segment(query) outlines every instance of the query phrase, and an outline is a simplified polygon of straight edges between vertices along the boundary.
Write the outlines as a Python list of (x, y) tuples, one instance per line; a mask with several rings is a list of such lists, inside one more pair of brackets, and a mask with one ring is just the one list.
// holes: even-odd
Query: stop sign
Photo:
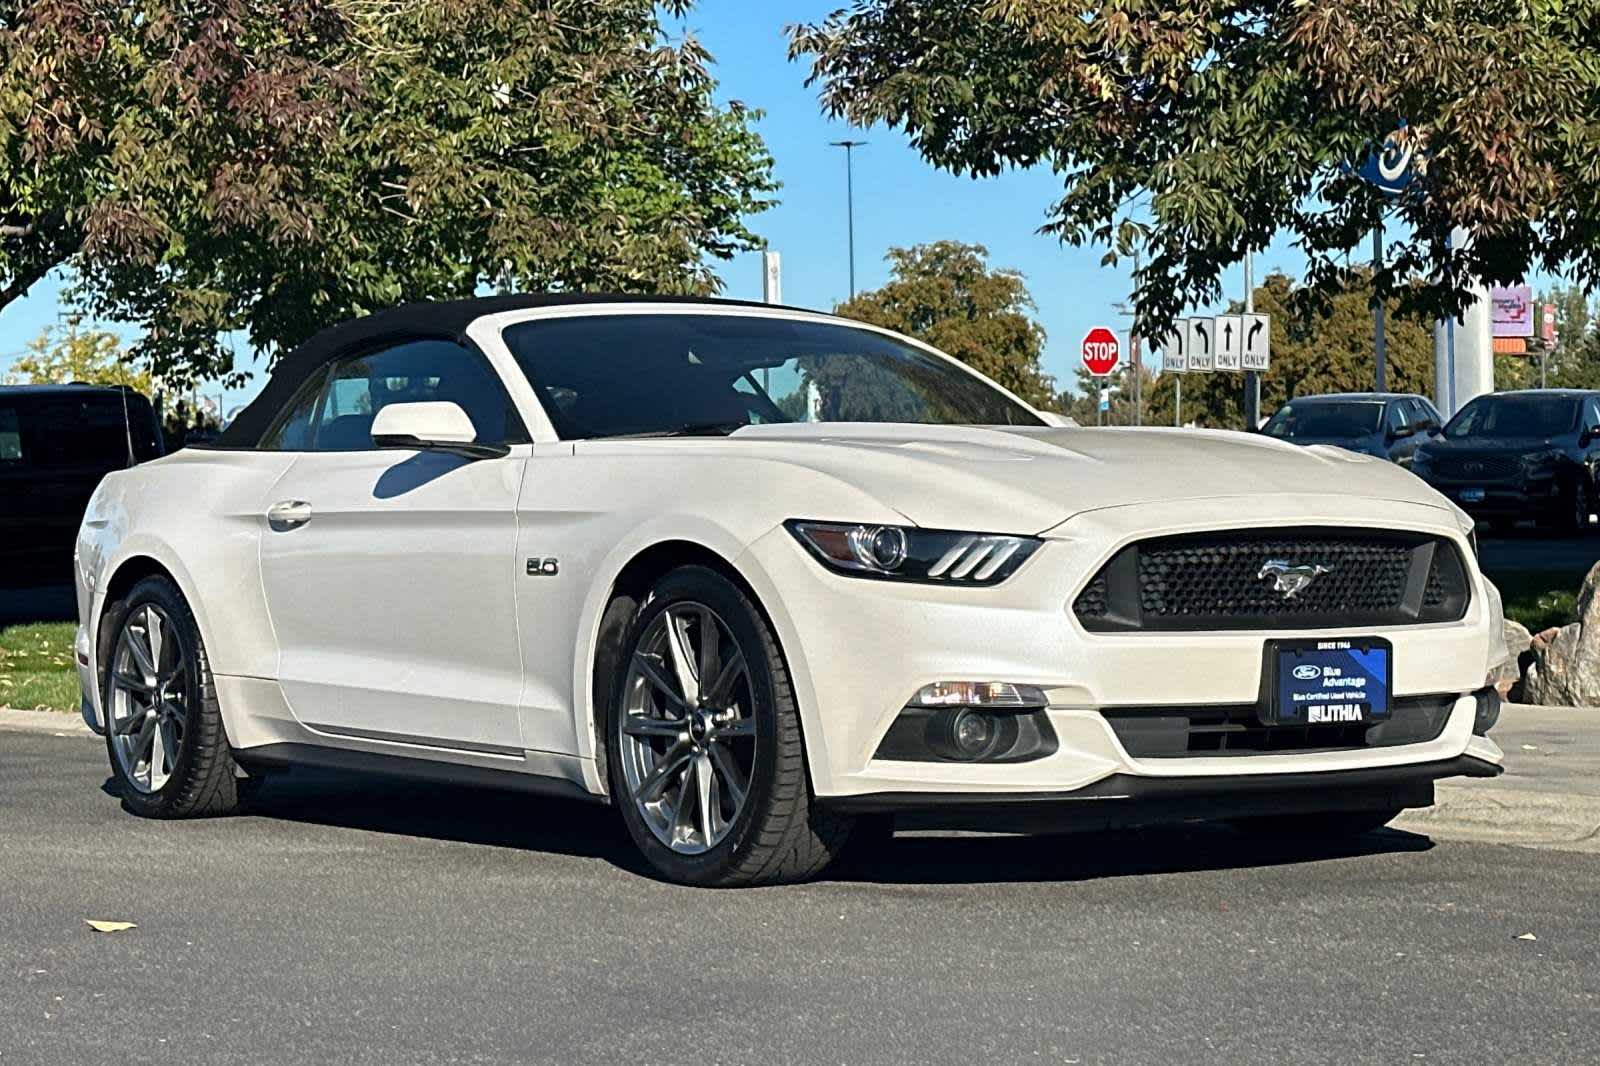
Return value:
[(1102, 327), (1095, 327), (1087, 333), (1082, 343), (1082, 363), (1091, 375), (1099, 377), (1108, 376), (1117, 366), (1119, 359), (1119, 344), (1116, 335), (1109, 329)]

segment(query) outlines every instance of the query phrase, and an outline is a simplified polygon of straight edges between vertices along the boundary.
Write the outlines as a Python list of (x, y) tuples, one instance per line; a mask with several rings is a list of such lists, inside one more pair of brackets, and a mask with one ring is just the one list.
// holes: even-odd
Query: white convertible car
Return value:
[(329, 329), (287, 356), (221, 440), (105, 477), (88, 508), (76, 549), (84, 717), (106, 737), (112, 769), (131, 811), (161, 818), (230, 812), (274, 769), (307, 764), (529, 788), (612, 803), (656, 871), (701, 886), (770, 883), (814, 876), (857, 834), (869, 839), (906, 811), (973, 827), (1091, 828), (1220, 819), (1254, 832), (1362, 832), (1432, 798), (1435, 779), (1498, 774), (1502, 753), (1486, 735), (1500, 708), (1486, 677), (1504, 654), (1498, 596), (1477, 569), (1469, 519), (1405, 470), (1353, 454), (1229, 432), (1069, 429), (943, 354), (893, 333), (825, 315), (720, 301), (516, 296), (395, 308)]

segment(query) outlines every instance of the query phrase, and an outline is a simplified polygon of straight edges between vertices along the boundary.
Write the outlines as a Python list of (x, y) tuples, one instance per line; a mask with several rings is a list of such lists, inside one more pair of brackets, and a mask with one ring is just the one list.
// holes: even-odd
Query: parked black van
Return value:
[(149, 399), (130, 388), (73, 384), (58, 385), (0, 386), (0, 586), (68, 580), (75, 536), (91, 494), (105, 473), (163, 455), (165, 449), (159, 424)]

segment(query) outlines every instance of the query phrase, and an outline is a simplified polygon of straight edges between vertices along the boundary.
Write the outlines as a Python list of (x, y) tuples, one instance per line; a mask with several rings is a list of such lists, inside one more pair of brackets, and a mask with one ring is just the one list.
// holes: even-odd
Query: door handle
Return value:
[(304, 501), (292, 500), (278, 502), (269, 507), (266, 513), (270, 528), (276, 532), (287, 532), (304, 526), (311, 520), (313, 511), (310, 503)]

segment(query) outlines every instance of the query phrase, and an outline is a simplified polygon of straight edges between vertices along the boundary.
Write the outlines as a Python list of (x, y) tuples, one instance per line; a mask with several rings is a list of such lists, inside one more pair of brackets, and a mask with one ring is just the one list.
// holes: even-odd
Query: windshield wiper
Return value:
[(627, 433), (594, 435), (586, 439), (627, 439), (671, 437), (716, 436), (727, 436), (748, 425), (750, 423), (735, 421), (688, 423), (655, 430)]

